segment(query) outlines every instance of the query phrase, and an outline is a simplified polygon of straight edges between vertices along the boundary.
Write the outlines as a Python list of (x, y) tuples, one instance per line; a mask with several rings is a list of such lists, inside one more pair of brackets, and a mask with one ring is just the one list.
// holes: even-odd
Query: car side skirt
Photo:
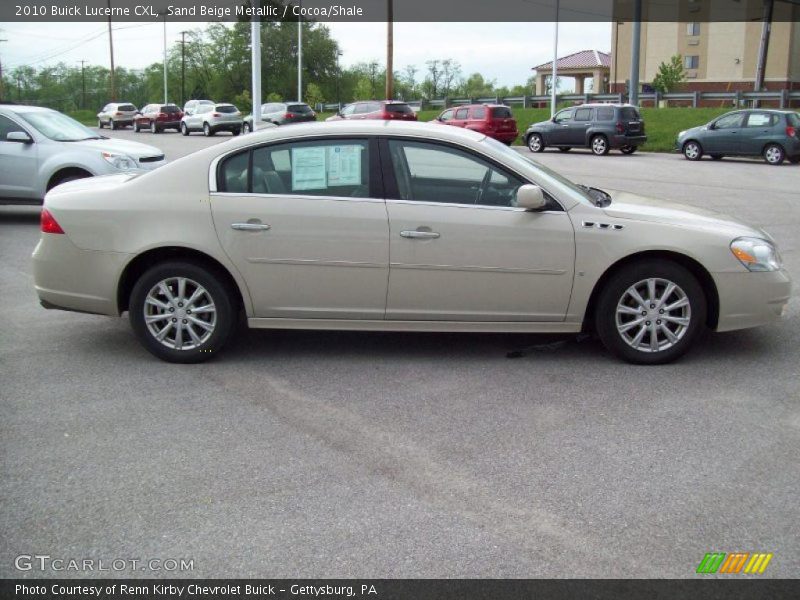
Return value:
[(417, 321), (381, 320), (310, 319), (257, 318), (248, 318), (249, 328), (269, 329), (345, 330), (350, 331), (413, 331), (436, 332), (534, 333), (577, 333), (581, 331), (582, 323), (562, 322), (511, 322), (457, 321)]

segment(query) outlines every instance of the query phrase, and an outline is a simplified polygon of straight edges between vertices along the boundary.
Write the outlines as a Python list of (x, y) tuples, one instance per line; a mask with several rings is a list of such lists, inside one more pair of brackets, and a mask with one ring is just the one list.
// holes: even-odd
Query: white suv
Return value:
[(110, 129), (114, 130), (120, 127), (132, 126), (137, 112), (136, 106), (130, 103), (108, 103), (98, 114), (98, 128), (102, 129), (107, 124)]
[(0, 204), (40, 204), (47, 191), (61, 183), (91, 176), (151, 170), (165, 163), (163, 152), (157, 148), (132, 141), (106, 138), (62, 113), (47, 108), (17, 105), (0, 105)]

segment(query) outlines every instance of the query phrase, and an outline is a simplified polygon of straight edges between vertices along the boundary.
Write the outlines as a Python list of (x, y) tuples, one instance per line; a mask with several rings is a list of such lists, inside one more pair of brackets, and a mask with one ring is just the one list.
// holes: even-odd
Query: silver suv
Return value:
[(92, 176), (151, 170), (165, 163), (163, 152), (157, 148), (136, 142), (119, 139), (109, 139), (86, 127), (64, 114), (47, 108), (17, 105), (0, 105), (0, 204), (40, 204), (46, 192), (61, 183)]
[(238, 135), (242, 132), (243, 118), (241, 113), (234, 104), (224, 103), (215, 104), (199, 104), (192, 114), (185, 113), (181, 121), (181, 132), (185, 137), (194, 131), (202, 131), (206, 137), (211, 136), (220, 131), (229, 131), (234, 135)]
[(205, 99), (194, 99), (186, 102), (183, 108), (184, 114), (190, 115), (194, 114), (201, 105), (209, 105), (213, 106), (215, 103), (214, 101)]
[(109, 103), (97, 114), (98, 122), (98, 128), (102, 129), (104, 126), (108, 125), (110, 129), (114, 130), (121, 127), (132, 126), (137, 112), (136, 106), (130, 103)]

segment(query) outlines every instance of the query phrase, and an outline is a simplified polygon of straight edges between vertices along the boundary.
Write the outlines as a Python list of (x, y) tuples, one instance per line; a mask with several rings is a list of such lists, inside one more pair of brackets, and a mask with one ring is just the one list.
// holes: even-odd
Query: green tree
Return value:
[(674, 90), (681, 83), (685, 80), (685, 73), (683, 65), (682, 55), (676, 54), (667, 62), (663, 62), (659, 65), (657, 73), (654, 77), (652, 83), (653, 88), (660, 93), (664, 94)]
[(324, 103), (325, 99), (319, 86), (312, 82), (307, 85), (306, 90), (305, 96), (307, 104), (315, 108), (320, 104)]

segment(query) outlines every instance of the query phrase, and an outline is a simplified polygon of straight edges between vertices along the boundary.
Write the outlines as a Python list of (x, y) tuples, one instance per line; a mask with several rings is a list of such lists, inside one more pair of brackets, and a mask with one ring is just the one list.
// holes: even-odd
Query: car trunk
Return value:
[(511, 112), (508, 108), (500, 107), (500, 108), (491, 108), (491, 125), (494, 130), (498, 132), (512, 132), (517, 130), (517, 124)]

